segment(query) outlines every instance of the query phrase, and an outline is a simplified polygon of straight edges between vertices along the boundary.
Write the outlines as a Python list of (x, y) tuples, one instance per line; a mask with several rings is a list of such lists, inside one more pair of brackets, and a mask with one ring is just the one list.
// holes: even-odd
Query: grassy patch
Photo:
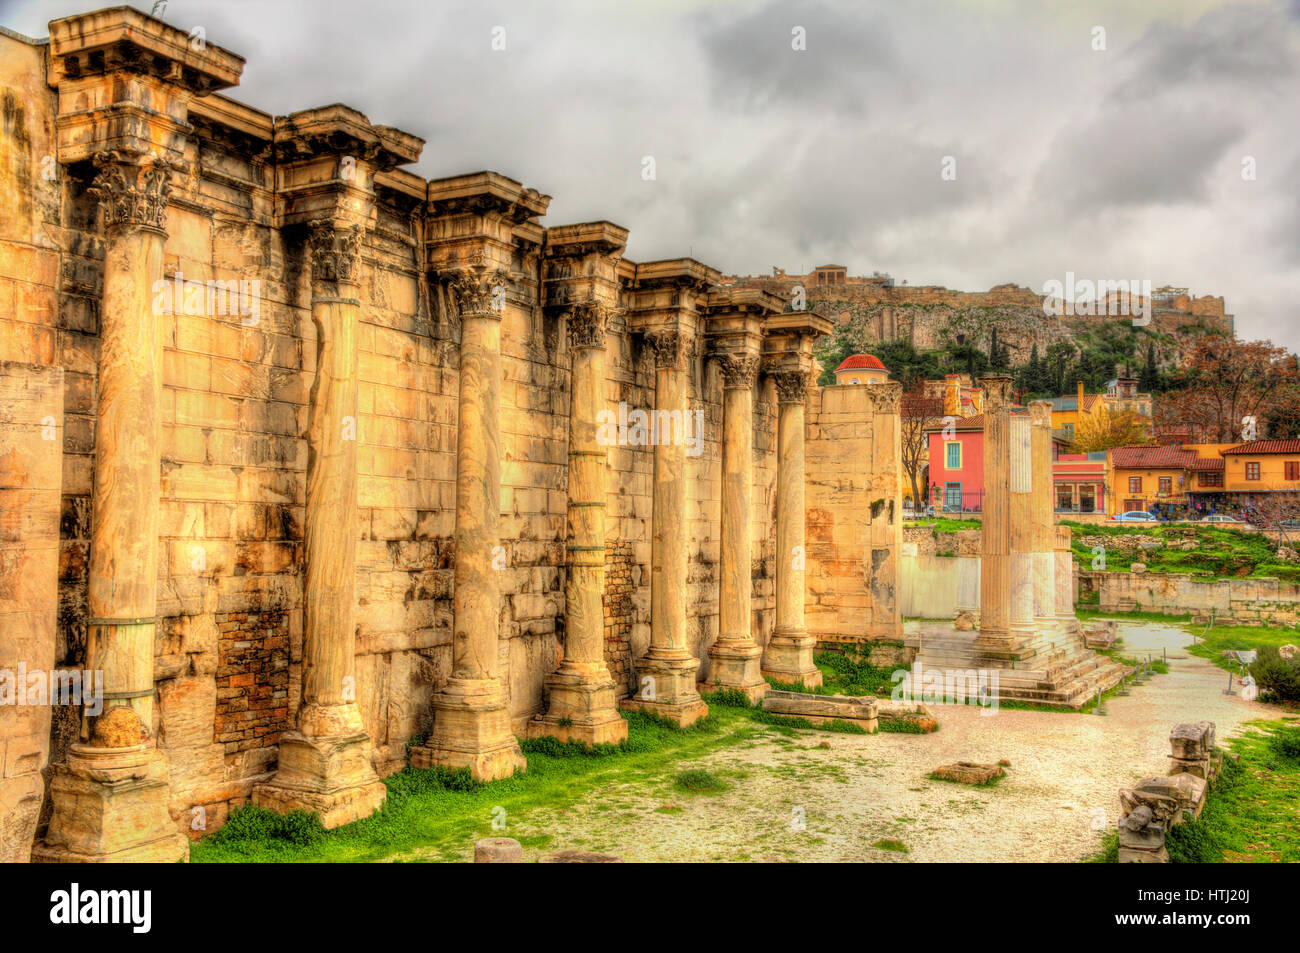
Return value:
[(881, 839), (871, 843), (871, 847), (884, 851), (904, 853), (910, 852), (910, 848), (905, 845), (902, 841), (895, 839)]
[(679, 771), (674, 780), (675, 787), (693, 793), (717, 793), (726, 789), (725, 783), (719, 778), (707, 770), (700, 768)]
[[(1106, 571), (1128, 572), (1133, 562), (1144, 562), (1150, 572), (1184, 573), (1201, 578), (1244, 577), (1275, 577), (1285, 581), (1300, 581), (1300, 564), (1277, 561), (1276, 544), (1266, 534), (1217, 526), (1186, 524), (1085, 524), (1063, 521), (1072, 531), (1072, 551), (1080, 568), (1090, 570), (1094, 559), (1093, 546), (1082, 542), (1085, 537), (1097, 538), (1136, 536), (1163, 543), (1160, 547), (1123, 549), (1105, 545)], [(1194, 548), (1182, 549), (1184, 543), (1194, 543)]]

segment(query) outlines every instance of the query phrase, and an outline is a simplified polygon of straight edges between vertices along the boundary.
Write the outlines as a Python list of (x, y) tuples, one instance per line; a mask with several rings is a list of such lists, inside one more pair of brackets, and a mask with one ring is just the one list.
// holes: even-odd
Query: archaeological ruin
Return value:
[(426, 180), (402, 168), (418, 160), (425, 142), (337, 103), (275, 117), (222, 93), (238, 84), (245, 60), (129, 7), (53, 20), (47, 41), (0, 33), (0, 93), (5, 98), (0, 200), (0, 670), (48, 676), (44, 700), (1, 710), (0, 857), (11, 861), (177, 860), (240, 805), (317, 812), (328, 828), (371, 815), (385, 800), (383, 778), (407, 766), (465, 768), (482, 781), (528, 770), (519, 737), (616, 744), (628, 734), (621, 709), (642, 709), (686, 726), (708, 712), (702, 693), (728, 689), (757, 701), (772, 682), (820, 685), (813, 648), (849, 643), (887, 648), (896, 662), (998, 666), (1005, 690), (1069, 704), (1119, 678), (1117, 665), (1085, 651), (1073, 615), (1073, 563), (1038, 484), (1050, 479), (1050, 421), (1010, 415), (1008, 378), (986, 379), (989, 421), (982, 573), (957, 625), (905, 642), (898, 590), (902, 541), (898, 383), (817, 387), (813, 346), (833, 322), (769, 289), (737, 285), (693, 258), (635, 262), (624, 256), (630, 231), (607, 221), (543, 225), (550, 196), (489, 170)]

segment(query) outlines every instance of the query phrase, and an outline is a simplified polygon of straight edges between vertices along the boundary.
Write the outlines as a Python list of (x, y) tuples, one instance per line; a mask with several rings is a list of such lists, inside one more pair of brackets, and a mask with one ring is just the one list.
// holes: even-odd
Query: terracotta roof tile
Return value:
[(878, 358), (869, 354), (856, 354), (848, 357), (837, 367), (835, 371), (865, 368), (869, 369), (888, 370)]
[(1223, 455), (1234, 454), (1289, 454), (1300, 453), (1300, 440), (1290, 439), (1292, 440), (1258, 440), (1249, 442), (1220, 451)]

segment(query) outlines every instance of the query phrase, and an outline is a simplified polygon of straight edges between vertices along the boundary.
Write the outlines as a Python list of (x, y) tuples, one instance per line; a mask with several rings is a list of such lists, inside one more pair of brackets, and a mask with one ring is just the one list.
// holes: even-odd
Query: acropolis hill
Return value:
[[(1113, 314), (1053, 316), (1044, 313), (1045, 296), (1018, 284), (1001, 284), (983, 292), (962, 292), (938, 286), (901, 284), (888, 275), (852, 276), (844, 265), (823, 265), (802, 276), (774, 266), (770, 276), (724, 276), (724, 283), (787, 293), (799, 285), (806, 289), (807, 305), (848, 328), (857, 345), (865, 349), (874, 344), (908, 341), (920, 351), (969, 342), (984, 346), (991, 327), (996, 327), (1000, 343), (1010, 348), (1015, 363), (1026, 361), (1035, 343), (1043, 354), (1051, 343), (1071, 339), (1083, 329), (1103, 327), (1110, 322), (1130, 323), (1130, 316)], [(1151, 325), (1160, 362), (1177, 363), (1184, 334), (1193, 327), (1234, 332), (1234, 316), (1225, 312), (1223, 297), (1189, 295), (1186, 288), (1155, 287), (1151, 295)]]

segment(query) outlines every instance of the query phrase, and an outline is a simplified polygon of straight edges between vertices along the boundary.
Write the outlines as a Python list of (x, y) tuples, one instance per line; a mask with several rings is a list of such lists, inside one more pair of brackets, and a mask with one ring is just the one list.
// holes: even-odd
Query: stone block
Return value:
[(988, 784), (1005, 775), (1005, 769), (999, 764), (985, 764), (962, 761), (940, 766), (932, 772), (933, 776), (939, 779), (972, 785), (983, 785)]

